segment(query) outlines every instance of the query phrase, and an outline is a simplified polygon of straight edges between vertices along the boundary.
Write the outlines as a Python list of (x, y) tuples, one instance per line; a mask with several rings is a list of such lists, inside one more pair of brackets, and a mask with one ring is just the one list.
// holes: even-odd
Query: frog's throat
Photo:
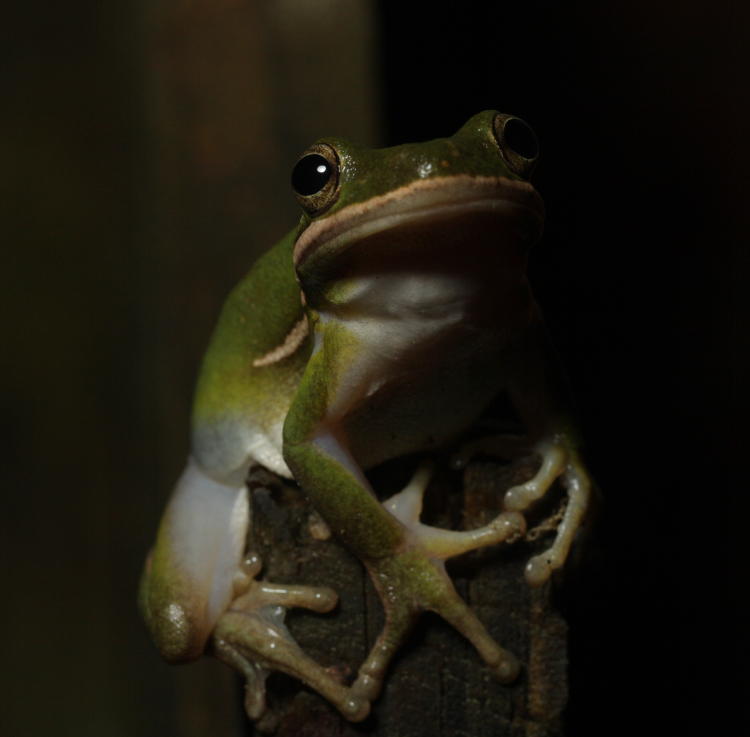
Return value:
[(531, 213), (538, 226), (536, 236), (540, 235), (544, 217), (544, 207), (540, 196), (530, 183), (501, 177), (476, 177), (468, 174), (419, 180), (372, 199), (345, 207), (331, 216), (311, 223), (299, 237), (294, 247), (293, 258), (296, 269), (321, 246), (343, 249), (367, 236), (403, 225), (452, 213), (458, 215), (472, 212), (496, 212), (511, 219)]

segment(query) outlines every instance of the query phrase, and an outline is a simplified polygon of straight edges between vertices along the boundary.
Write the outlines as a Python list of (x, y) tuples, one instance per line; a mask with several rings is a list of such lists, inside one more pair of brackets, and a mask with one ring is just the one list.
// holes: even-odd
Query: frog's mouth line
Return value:
[(420, 180), (367, 201), (346, 207), (331, 216), (312, 222), (296, 241), (293, 253), (294, 266), (298, 267), (323, 245), (327, 250), (344, 248), (371, 235), (401, 226), (432, 218), (466, 214), (472, 212), (494, 212), (510, 220), (532, 219), (536, 230), (529, 236), (534, 242), (540, 236), (544, 219), (544, 207), (541, 198), (530, 183), (501, 177), (474, 177), (469, 174)]

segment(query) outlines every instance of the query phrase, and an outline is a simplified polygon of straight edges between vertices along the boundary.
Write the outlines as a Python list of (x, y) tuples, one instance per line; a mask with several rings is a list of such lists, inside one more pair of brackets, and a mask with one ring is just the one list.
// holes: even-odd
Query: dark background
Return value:
[[(593, 562), (562, 598), (573, 629), (569, 735), (671, 732), (708, 717), (709, 732), (720, 734), (741, 702), (747, 652), (744, 632), (746, 482), (747, 252), (749, 12), (741, 5), (686, 2), (459, 4), (443, 9), (435, 5), (382, 2), (358, 19), (334, 14), (321, 25), (290, 3), (286, 37), (269, 20), (271, 3), (223, 0), (214, 6), (237, 15), (235, 43), (193, 9), (202, 3), (115, 4), (31, 2), (6, 11), (2, 31), (2, 278), (3, 543), (3, 734), (219, 734), (215, 722), (194, 704), (220, 696), (223, 672), (207, 670), (203, 689), (157, 660), (132, 605), (139, 569), (172, 479), (186, 451), (186, 416), (195, 367), (221, 298), (255, 255), (292, 224), (295, 208), (285, 184), (294, 154), (322, 133), (342, 133), (384, 145), (450, 134), (477, 111), (491, 107), (518, 114), (536, 128), (544, 154), (534, 181), (547, 202), (548, 228), (533, 257), (531, 276), (578, 401), (590, 462), (605, 498)], [(341, 69), (314, 74), (303, 67), (325, 57), (327, 45), (339, 49), (336, 64), (370, 53), (373, 62), (351, 63), (369, 79), (348, 79)], [(212, 119), (199, 115), (202, 89), (218, 89), (224, 147), (211, 146)], [(220, 57), (218, 69), (178, 61)]]
[(696, 730), (700, 713), (714, 735), (728, 722), (739, 674), (746, 670), (747, 639), (732, 627), (741, 621), (737, 584), (746, 579), (742, 549), (746, 482), (741, 472), (746, 433), (739, 419), (748, 397), (741, 380), (747, 366), (746, 242), (748, 175), (748, 11), (695, 3), (528, 3), (488, 5), (475, 14), (403, 16), (403, 4), (388, 2), (384, 30), (386, 136), (393, 142), (454, 130), (476, 109), (499, 106), (522, 116), (537, 130), (544, 154), (534, 181), (545, 198), (548, 215), (545, 235), (532, 261), (531, 278), (568, 372), (583, 424), (590, 464), (605, 496), (596, 565), (571, 589), (565, 605), (572, 624), (570, 734), (673, 733), (679, 729)]

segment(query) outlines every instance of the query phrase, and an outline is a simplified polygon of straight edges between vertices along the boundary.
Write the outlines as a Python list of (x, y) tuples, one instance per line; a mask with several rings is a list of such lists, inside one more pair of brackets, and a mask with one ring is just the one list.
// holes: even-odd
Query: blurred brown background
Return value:
[(136, 615), (136, 581), (167, 494), (187, 451), (187, 417), (196, 367), (223, 296), (259, 253), (292, 226), (297, 216), (287, 177), (298, 152), (328, 132), (376, 145), (449, 135), (474, 112), (490, 107), (520, 114), (537, 129), (545, 154), (536, 182), (548, 205), (548, 228), (532, 262), (532, 278), (571, 377), (588, 437), (590, 458), (607, 500), (598, 568), (563, 602), (573, 625), (570, 735), (594, 734), (624, 725), (664, 724), (674, 730), (716, 686), (725, 696), (712, 724), (717, 730), (747, 655), (746, 641), (728, 636), (741, 621), (746, 477), (743, 467), (747, 353), (748, 10), (690, 2), (460, 4), (445, 10), (434, 4), (329, 0), (163, 0), (156, 2), (32, 1), (5, 9), (0, 49), (2, 212), (2, 502), (3, 581), (0, 731), (3, 735), (243, 735), (235, 680), (216, 662), (174, 669), (161, 663)]

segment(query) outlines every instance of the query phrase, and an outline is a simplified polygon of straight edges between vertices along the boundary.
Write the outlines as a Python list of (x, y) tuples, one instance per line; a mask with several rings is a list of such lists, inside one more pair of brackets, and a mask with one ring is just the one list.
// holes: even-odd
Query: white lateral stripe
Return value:
[(489, 199), (529, 209), (542, 221), (543, 204), (539, 195), (530, 183), (505, 177), (477, 176), (460, 174), (418, 180), (364, 202), (352, 204), (333, 214), (310, 223), (296, 241), (293, 253), (293, 261), (296, 267), (314, 250), (321, 245), (350, 232), (357, 225), (376, 231), (394, 223), (384, 216), (398, 216), (396, 220), (408, 221), (411, 217), (433, 209), (437, 212), (449, 204), (459, 209), (474, 202)]
[(252, 367), (262, 367), (267, 366), (282, 360), (291, 355), (301, 346), (308, 334), (309, 330), (307, 320), (304, 315), (293, 327), (287, 335), (282, 343), (264, 355), (253, 360)]

